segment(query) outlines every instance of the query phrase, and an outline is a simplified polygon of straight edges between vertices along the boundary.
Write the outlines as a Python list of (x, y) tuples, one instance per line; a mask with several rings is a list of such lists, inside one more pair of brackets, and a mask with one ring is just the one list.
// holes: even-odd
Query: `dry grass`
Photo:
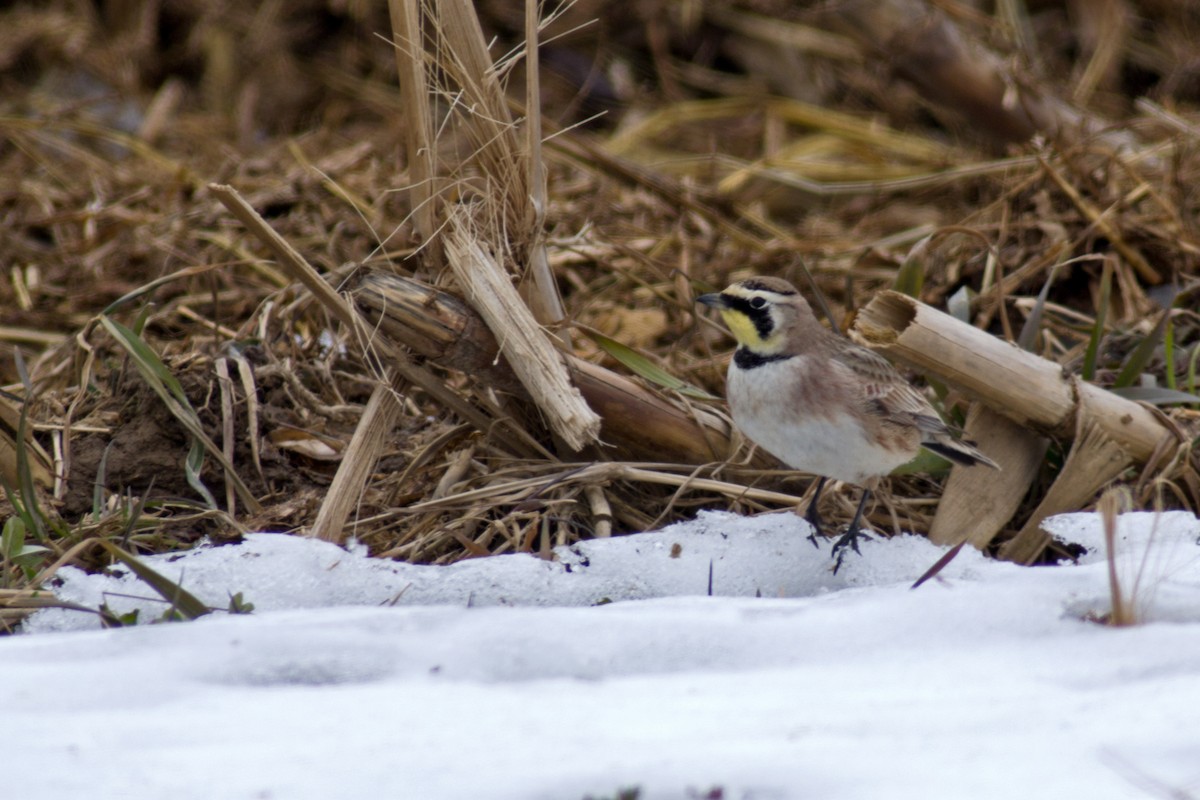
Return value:
[[(1082, 5), (1046, 3), (1032, 20), (1036, 50), (1020, 51), (1025, 32), (954, 3), (938, 3), (929, 31), (957, 31), (980, 87), (1009, 85), (1009, 93), (972, 95), (980, 110), (964, 117), (944, 75), (921, 75), (902, 49), (884, 55), (845, 29), (857, 5), (709, 8), (705, 26), (665, 5), (579, 3), (542, 30), (539, 81), (528, 81), (520, 50), (530, 20), (493, 4), (445, 3), (435, 26), (419, 4), (295, 3), (250, 12), (201, 4), (114, 3), (100, 16), (55, 0), (0, 11), (0, 204), (1, 404), (0, 459), (10, 486), (46, 468), (29, 511), (45, 521), (23, 533), (44, 555), (2, 565), (6, 592), (42, 586), (57, 563), (103, 564), (102, 552), (78, 544), (100, 537), (149, 553), (256, 528), (356, 536), (380, 555), (438, 563), (501, 552), (538, 552), (585, 537), (641, 530), (715, 507), (747, 512), (793, 505), (808, 481), (746, 457), (727, 436), (710, 457), (649, 464), (646, 453), (588, 443), (590, 429), (530, 390), (573, 358), (630, 375), (586, 330), (618, 340), (676, 378), (720, 395), (729, 339), (692, 307), (696, 293), (754, 273), (778, 274), (818, 293), (841, 328), (880, 290), (900, 287), (1103, 387), (1122, 386), (1162, 401), (1166, 389), (1195, 392), (1200, 330), (1196, 309), (1200, 157), (1196, 86), (1182, 58), (1195, 13), (1180, 7), (1144, 30), (1130, 20), (1162, 11), (1157, 4), (1119, 3), (1120, 19), (1063, 22)], [(370, 270), (402, 274), (466, 298), (503, 350), (516, 334), (479, 296), (506, 286), (531, 315), (515, 329), (534, 343), (542, 373), (471, 368), (412, 350), (346, 297)], [(1154, 411), (1174, 444), (1118, 467), (1101, 482), (1128, 484), (1133, 507), (1200, 507), (1195, 404)], [(1043, 438), (991, 547), (1017, 540), (1052, 490), (1077, 442), (1107, 448), (1082, 430)], [(876, 529), (929, 531), (946, 476), (936, 469), (894, 478), (868, 517)], [(214, 452), (189, 470), (190, 433), (101, 317), (133, 330), (186, 398)], [(722, 407), (633, 378), (639, 390), (705, 430), (720, 431)], [(487, 255), (491, 290), (481, 290), (456, 254), (468, 248)], [(997, 142), (994, 132), (1028, 122), (1054, 126), (1035, 141)], [(215, 183), (233, 187), (262, 226), (231, 212)], [(826, 518), (849, 519), (852, 496), (830, 492)], [(1104, 486), (1075, 495), (1057, 494), (1090, 509)], [(526, 115), (530, 92), (541, 92), (542, 117)], [(962, 421), (965, 407), (952, 392), (943, 405)], [(412, 35), (386, 42), (392, 22)]]

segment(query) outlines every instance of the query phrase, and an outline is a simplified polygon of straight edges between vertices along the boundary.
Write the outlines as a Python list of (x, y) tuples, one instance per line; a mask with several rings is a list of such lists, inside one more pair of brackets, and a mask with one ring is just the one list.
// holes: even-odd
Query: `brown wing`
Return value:
[(999, 470), (998, 465), (975, 447), (973, 442), (957, 439), (926, 399), (900, 375), (898, 371), (883, 357), (865, 348), (848, 343), (832, 356), (836, 361), (849, 368), (861, 381), (868, 410), (882, 418), (885, 425), (912, 426), (918, 430), (922, 446), (960, 464), (983, 464)]
[(850, 368), (862, 382), (865, 401), (873, 411), (898, 422), (905, 421), (915, 426), (924, 433), (938, 433), (947, 431), (946, 427), (927, 400), (903, 378), (891, 363), (881, 356), (863, 347), (846, 342), (846, 346), (834, 354), (834, 360)]

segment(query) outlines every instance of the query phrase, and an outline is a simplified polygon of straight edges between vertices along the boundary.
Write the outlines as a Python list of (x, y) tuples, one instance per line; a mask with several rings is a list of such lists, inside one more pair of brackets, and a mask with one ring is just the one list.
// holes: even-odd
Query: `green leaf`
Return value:
[(1113, 388), (1121, 388), (1131, 386), (1138, 380), (1153, 356), (1159, 344), (1162, 340), (1170, 314), (1169, 309), (1164, 311), (1151, 333), (1141, 340), (1128, 357), (1125, 364), (1113, 383)]
[(229, 614), (241, 614), (243, 615), (252, 613), (255, 609), (254, 603), (245, 600), (242, 592), (238, 592), (230, 595), (230, 601), (227, 610)]
[(12, 563), (24, 568), (40, 564), (44, 554), (52, 552), (50, 548), (38, 545), (25, 544), (11, 558)]
[(0, 475), (0, 487), (2, 487), (7, 501), (13, 509), (22, 522), (26, 530), (34, 529), (35, 525), (34, 520), (27, 507), (22, 501), (20, 494), (14, 489), (2, 475)]
[(689, 397), (706, 400), (720, 399), (703, 390), (674, 376), (655, 364), (648, 358), (628, 346), (597, 331), (581, 328), (585, 334), (607, 353), (634, 373), (651, 382)]
[(175, 608), (184, 619), (191, 620), (211, 613), (211, 609), (177, 583), (164, 576), (136, 557), (109, 541), (100, 539), (99, 544), (114, 557), (126, 565), (144, 582), (149, 585), (161, 596)]
[(101, 619), (101, 623), (104, 628), (112, 628), (134, 626), (138, 621), (139, 611), (135, 609), (123, 615), (117, 615), (106, 603), (101, 605), (97, 611)]
[(17, 516), (11, 516), (5, 521), (0, 538), (0, 558), (11, 560), (20, 550), (24, 545), (26, 527), (23, 521)]
[(950, 461), (928, 450), (921, 449), (915, 458), (895, 469), (889, 474), (896, 476), (915, 474), (941, 475), (949, 472), (952, 465)]
[(1163, 387), (1153, 387), (1133, 386), (1131, 387), (1120, 387), (1109, 389), (1115, 394), (1129, 400), (1149, 403), (1153, 405), (1165, 405), (1179, 403), (1200, 403), (1200, 396)]
[(896, 291), (914, 298), (920, 298), (925, 278), (925, 262), (934, 233), (924, 237), (913, 245), (897, 272), (892, 288)]
[(0, 537), (0, 587), (7, 588), (9, 583), (10, 575), (8, 564), (16, 564), (16, 558), (24, 546), (25, 532), (26, 528), (24, 523), (18, 515), (12, 515), (5, 522)]
[(25, 523), (17, 516), (11, 516), (4, 524), (3, 531), (0, 535), (0, 559), (13, 563), (21, 565), (36, 561), (41, 554), (51, 552), (50, 548), (39, 545), (25, 543), (26, 530)]

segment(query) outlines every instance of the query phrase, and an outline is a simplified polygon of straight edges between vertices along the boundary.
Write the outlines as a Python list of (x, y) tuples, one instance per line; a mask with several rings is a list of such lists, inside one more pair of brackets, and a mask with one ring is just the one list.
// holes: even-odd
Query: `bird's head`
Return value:
[(758, 355), (773, 355), (785, 348), (787, 331), (805, 311), (811, 316), (807, 303), (791, 284), (781, 279), (769, 277), (758, 277), (735, 282), (719, 293), (701, 295), (696, 301), (719, 310), (725, 323), (740, 345)]

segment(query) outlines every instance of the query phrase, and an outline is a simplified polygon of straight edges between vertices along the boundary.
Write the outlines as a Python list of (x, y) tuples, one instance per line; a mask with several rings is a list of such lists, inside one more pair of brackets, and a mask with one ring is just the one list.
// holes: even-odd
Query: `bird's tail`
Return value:
[(982, 464), (998, 470), (1000, 466), (980, 451), (972, 441), (963, 439), (956, 439), (947, 433), (922, 442), (923, 447), (955, 463), (966, 466)]

